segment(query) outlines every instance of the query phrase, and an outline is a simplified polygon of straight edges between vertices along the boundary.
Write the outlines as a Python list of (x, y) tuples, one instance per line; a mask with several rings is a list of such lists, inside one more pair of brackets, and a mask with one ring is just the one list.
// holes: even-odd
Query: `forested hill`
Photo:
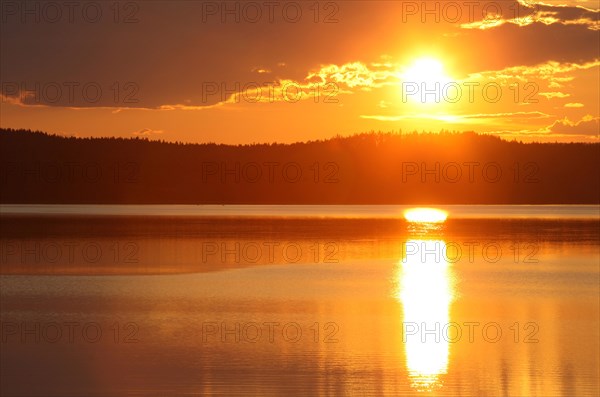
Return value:
[(600, 144), (518, 143), (473, 133), (411, 134), (405, 135), (372, 133), (320, 141), (291, 144), (261, 144), (237, 146), (210, 144), (186, 144), (134, 139), (96, 138), (89, 139), (69, 138), (24, 130), (0, 129), (0, 203), (221, 204), (596, 204), (600, 202)]

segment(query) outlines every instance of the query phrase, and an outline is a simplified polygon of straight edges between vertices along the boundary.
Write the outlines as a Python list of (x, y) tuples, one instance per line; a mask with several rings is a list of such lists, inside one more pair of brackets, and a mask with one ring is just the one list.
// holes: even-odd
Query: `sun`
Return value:
[(448, 214), (446, 211), (434, 208), (413, 208), (405, 210), (404, 215), (405, 219), (410, 222), (425, 223), (441, 223), (446, 221)]
[(402, 81), (403, 98), (422, 103), (439, 103), (443, 95), (443, 91), (446, 84), (450, 82), (450, 78), (446, 75), (443, 63), (437, 59), (433, 58), (418, 58), (409, 67), (405, 69), (401, 75)]

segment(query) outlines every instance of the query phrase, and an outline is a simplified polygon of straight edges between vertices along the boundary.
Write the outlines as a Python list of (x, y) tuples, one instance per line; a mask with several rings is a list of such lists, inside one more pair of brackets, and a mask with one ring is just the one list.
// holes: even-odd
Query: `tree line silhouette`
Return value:
[(135, 138), (79, 138), (50, 135), (40, 131), (0, 129), (0, 202), (30, 204), (56, 203), (75, 204), (596, 204), (600, 203), (600, 143), (524, 143), (471, 132), (461, 133), (450, 132), (401, 134), (373, 132), (344, 137), (290, 144), (257, 144), (241, 145), (176, 143)]

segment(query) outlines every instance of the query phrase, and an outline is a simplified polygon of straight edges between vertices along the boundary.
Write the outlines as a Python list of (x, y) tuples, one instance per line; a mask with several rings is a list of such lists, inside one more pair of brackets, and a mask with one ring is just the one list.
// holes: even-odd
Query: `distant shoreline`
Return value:
[(430, 205), (413, 206), (409, 205), (128, 205), (96, 204), (89, 205), (33, 204), (0, 204), (0, 216), (134, 216), (157, 217), (188, 217), (269, 218), (309, 218), (376, 219), (402, 219), (404, 210), (416, 207), (434, 207), (448, 212), (450, 219), (600, 219), (600, 205)]
[(0, 204), (85, 204), (262, 205), (391, 205), (495, 205), (600, 204), (600, 143), (526, 143), (505, 141), (497, 137), (472, 133), (409, 134), (405, 135), (372, 133), (320, 141), (292, 144), (223, 145), (211, 144), (184, 144), (132, 139), (100, 138), (85, 139), (60, 137), (32, 131), (0, 129)]

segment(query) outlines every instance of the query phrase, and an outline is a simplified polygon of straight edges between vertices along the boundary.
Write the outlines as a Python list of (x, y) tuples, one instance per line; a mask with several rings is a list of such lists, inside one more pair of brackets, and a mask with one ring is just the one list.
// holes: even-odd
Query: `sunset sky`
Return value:
[[(28, 2), (26, 11), (20, 2), (3, 2), (1, 36), (2, 127), (35, 129), (72, 136), (146, 137), (171, 141), (240, 143), (304, 141), (371, 131), (474, 131), (530, 141), (598, 141), (600, 112), (600, 13), (598, 0), (494, 1), (418, 1), (258, 2), (254, 3), (182, 1), (121, 2), (117, 8), (110, 2), (99, 2), (101, 9), (44, 9), (40, 2)], [(434, 92), (421, 98), (422, 86), (434, 88), (439, 85), (437, 104)]]

